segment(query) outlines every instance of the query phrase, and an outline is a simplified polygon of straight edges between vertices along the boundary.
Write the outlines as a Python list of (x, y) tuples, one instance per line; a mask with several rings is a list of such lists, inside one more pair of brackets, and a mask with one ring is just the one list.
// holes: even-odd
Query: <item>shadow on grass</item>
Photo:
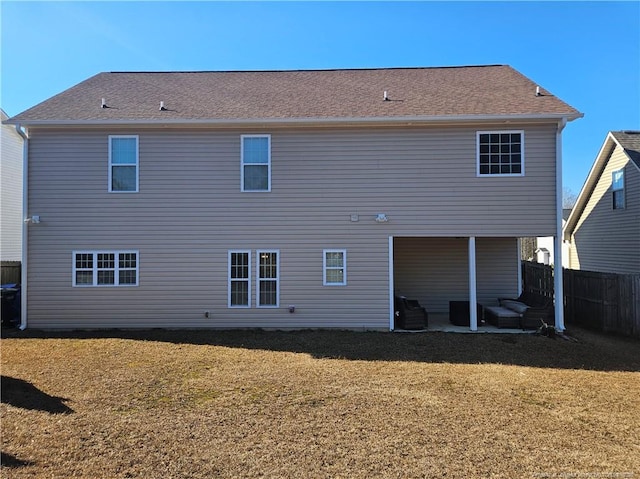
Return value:
[(630, 338), (614, 336), (577, 329), (569, 331), (575, 341), (569, 341), (559, 338), (553, 339), (533, 334), (460, 334), (435, 332), (421, 333), (360, 332), (332, 330), (267, 331), (258, 329), (238, 330), (175, 330), (152, 329), (140, 330), (39, 331), (35, 330), (18, 331), (9, 336), (14, 338), (89, 339), (110, 338), (143, 341), (152, 341), (179, 344), (208, 345), (259, 350), (304, 353), (316, 358), (379, 361), (397, 361), (470, 364), (502, 364), (545, 368), (578, 369), (605, 371), (640, 371), (640, 341)]
[(19, 459), (9, 453), (1, 452), (0, 463), (2, 467), (14, 468), (18, 468), (33, 465), (34, 463), (30, 461), (24, 460)]
[(56, 414), (66, 414), (73, 413), (73, 410), (64, 404), (65, 398), (51, 396), (42, 391), (27, 381), (3, 375), (0, 378), (0, 398), (1, 402), (15, 407), (32, 410), (38, 410)]

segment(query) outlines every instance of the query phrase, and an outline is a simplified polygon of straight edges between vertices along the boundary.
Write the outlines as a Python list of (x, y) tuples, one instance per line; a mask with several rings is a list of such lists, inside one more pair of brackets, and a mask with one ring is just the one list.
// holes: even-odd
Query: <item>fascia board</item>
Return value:
[(166, 126), (208, 126), (227, 127), (250, 126), (332, 126), (336, 125), (347, 126), (380, 125), (401, 125), (431, 123), (463, 123), (535, 121), (556, 121), (565, 117), (569, 121), (582, 117), (582, 114), (569, 116), (565, 114), (537, 114), (535, 115), (481, 115), (435, 116), (372, 117), (368, 118), (344, 118), (340, 117), (332, 118), (304, 118), (264, 119), (260, 118), (250, 119), (172, 119), (164, 120), (160, 119), (122, 120), (97, 119), (87, 120), (27, 120), (11, 119), (2, 123), (17, 124), (27, 126)]

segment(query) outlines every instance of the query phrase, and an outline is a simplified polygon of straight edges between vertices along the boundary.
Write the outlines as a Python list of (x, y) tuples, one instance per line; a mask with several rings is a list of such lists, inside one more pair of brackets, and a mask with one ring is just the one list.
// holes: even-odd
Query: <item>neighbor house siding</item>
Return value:
[[(570, 268), (603, 272), (626, 273), (640, 273), (640, 172), (618, 145), (616, 146), (603, 171), (576, 225), (571, 239), (570, 256)], [(613, 209), (612, 190), (612, 173), (624, 168), (625, 182), (625, 209)]]
[[(395, 294), (418, 300), (430, 313), (448, 313), (449, 301), (463, 301), (469, 299), (468, 270), (468, 238), (396, 238), (394, 245), (395, 266), (394, 271)], [(516, 238), (477, 238), (476, 244), (477, 292), (477, 301), (482, 304), (497, 304), (499, 297), (517, 297), (517, 281), (519, 258)]]
[[(5, 261), (20, 261), (22, 246), (22, 195), (23, 187), (22, 183), (23, 139), (16, 131), (13, 125), (1, 125), (0, 152), (1, 161), (0, 165), (1, 177), (0, 189), (1, 195), (0, 202), (1, 206), (0, 239), (0, 260)], [(2, 121), (7, 119), (3, 112)]]
[[(29, 327), (313, 327), (388, 328), (389, 322), (388, 304), (388, 236), (458, 236), (503, 237), (552, 235), (555, 224), (555, 125), (513, 125), (525, 132), (526, 176), (503, 178), (476, 177), (476, 128), (436, 128), (317, 130), (178, 130), (128, 129), (94, 130), (33, 129), (30, 144), (30, 208), (42, 221), (29, 229)], [(228, 250), (251, 250), (253, 263), (258, 250), (280, 250), (280, 308), (255, 309), (255, 285), (250, 309), (228, 309)], [(139, 252), (139, 286), (123, 288), (72, 288), (72, 250), (134, 250)], [(108, 135), (134, 134), (139, 136), (139, 192), (123, 195), (108, 193)], [(271, 134), (271, 192), (242, 193), (240, 181), (240, 139), (242, 134)], [(347, 250), (349, 283), (341, 288), (323, 286), (322, 258), (324, 249)], [(377, 213), (386, 213), (390, 222), (380, 224), (373, 221)], [(294, 314), (288, 312), (289, 304), (297, 307)]]

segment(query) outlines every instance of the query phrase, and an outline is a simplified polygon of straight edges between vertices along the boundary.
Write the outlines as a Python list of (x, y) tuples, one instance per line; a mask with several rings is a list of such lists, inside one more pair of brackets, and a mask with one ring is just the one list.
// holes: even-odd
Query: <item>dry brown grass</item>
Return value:
[(579, 342), (525, 335), (486, 335), (355, 333), (351, 332), (169, 331), (71, 333), (13, 333), (2, 340), (2, 478), (210, 478), (215, 477), (324, 478), (413, 478), (640, 477), (640, 342), (577, 331), (572, 332)]

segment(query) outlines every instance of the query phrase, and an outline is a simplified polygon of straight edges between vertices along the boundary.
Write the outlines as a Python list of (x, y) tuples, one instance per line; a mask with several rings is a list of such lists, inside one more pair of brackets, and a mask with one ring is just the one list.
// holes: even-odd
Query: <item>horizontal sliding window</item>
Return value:
[(82, 251), (73, 253), (73, 286), (99, 287), (102, 286), (138, 286), (138, 251)]
[(478, 176), (520, 176), (524, 175), (524, 131), (481, 131), (477, 133), (477, 172)]

